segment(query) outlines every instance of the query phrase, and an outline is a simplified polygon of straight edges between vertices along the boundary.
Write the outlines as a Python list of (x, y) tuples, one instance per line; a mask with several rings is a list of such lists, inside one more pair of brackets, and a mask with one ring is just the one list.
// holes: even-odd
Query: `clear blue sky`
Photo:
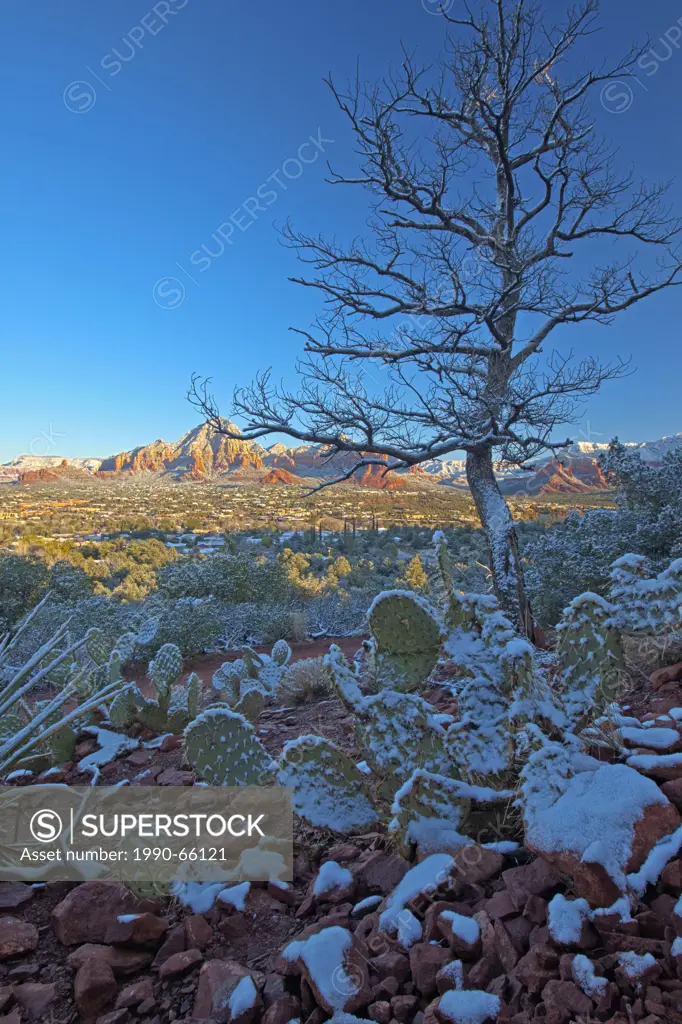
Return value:
[[(4, 156), (0, 170), (4, 261), (0, 329), (0, 462), (27, 450), (67, 456), (102, 456), (160, 438), (175, 439), (198, 421), (183, 396), (192, 370), (213, 375), (221, 399), (269, 363), (288, 375), (301, 343), (286, 328), (308, 326), (321, 302), (317, 294), (287, 282), (296, 269), (295, 255), (280, 246), (276, 229), (289, 215), (302, 230), (362, 231), (364, 206), (360, 193), (325, 185), (323, 159), (309, 164), (295, 181), (281, 171), (305, 141), (321, 132), (329, 158), (337, 167), (352, 168), (352, 138), (321, 78), (331, 71), (340, 81), (353, 74), (357, 57), (367, 78), (378, 77), (398, 55), (401, 38), (427, 56), (436, 54), (443, 24), (416, 0), (309, 0), (242, 2), (231, 0), (169, 0), (156, 6), (166, 25), (147, 0), (45, 2), (6, 0), (3, 5), (2, 138)], [(672, 291), (624, 315), (614, 327), (574, 329), (577, 351), (633, 354), (637, 375), (611, 384), (589, 406), (577, 436), (592, 431), (593, 439), (648, 439), (680, 430), (681, 291)], [(682, 50), (674, 46), (668, 60), (642, 70), (628, 111), (609, 114), (595, 99), (594, 118), (641, 175), (673, 179), (682, 166), (679, 100), (682, 77)], [(589, 43), (596, 61), (648, 35), (659, 58), (669, 53), (659, 37), (680, 38), (669, 0), (603, 0), (601, 33)], [(213, 233), (234, 211), (242, 225), (251, 221), (241, 205), (276, 173), (287, 190), (270, 181), (278, 196), (244, 231), (235, 227), (232, 245), (202, 274), (189, 258)], [(178, 308), (159, 308), (152, 293), (156, 281), (177, 276), (187, 290)], [(177, 301), (176, 284), (163, 281), (156, 293), (162, 305)], [(682, 179), (677, 178), (672, 197), (682, 211)], [(546, 0), (547, 10), (563, 11), (563, 3)]]

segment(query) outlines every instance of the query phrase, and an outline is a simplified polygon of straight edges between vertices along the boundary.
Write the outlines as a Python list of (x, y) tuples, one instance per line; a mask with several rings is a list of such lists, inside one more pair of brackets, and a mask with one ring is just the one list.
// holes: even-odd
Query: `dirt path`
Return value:
[[(292, 654), (291, 663), (304, 659), (321, 657), (327, 654), (332, 643), (337, 643), (347, 658), (352, 658), (366, 637), (360, 635), (338, 639), (328, 638), (302, 641), (291, 643)], [(226, 652), (221, 652), (202, 656), (186, 663), (182, 678), (186, 679), (191, 672), (196, 672), (204, 686), (211, 686), (213, 675), (223, 663), (236, 660), (244, 654), (242, 649)], [(151, 684), (147, 675), (141, 675), (139, 671), (131, 670), (123, 673), (126, 680), (137, 682), (145, 696), (151, 696)], [(273, 645), (260, 645), (253, 648), (257, 653), (269, 653)]]

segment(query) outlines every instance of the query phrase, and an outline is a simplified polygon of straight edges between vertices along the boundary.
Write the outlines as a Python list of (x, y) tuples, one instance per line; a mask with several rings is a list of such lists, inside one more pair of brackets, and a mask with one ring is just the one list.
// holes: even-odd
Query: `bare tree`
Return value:
[(443, 55), (433, 66), (418, 66), (413, 55), (404, 51), (399, 71), (376, 86), (356, 82), (343, 91), (328, 83), (356, 138), (360, 170), (350, 177), (330, 170), (332, 183), (360, 186), (373, 196), (369, 236), (346, 244), (285, 229), (285, 237), (311, 271), (295, 281), (323, 292), (325, 310), (312, 329), (303, 332), (306, 356), (299, 362), (300, 388), (294, 392), (273, 383), (270, 370), (234, 394), (233, 412), (246, 426), (239, 436), (223, 420), (203, 378), (194, 377), (189, 396), (217, 431), (254, 440), (275, 432), (328, 447), (328, 453), (357, 452), (357, 463), (333, 483), (379, 461), (387, 471), (414, 466), (462, 449), (466, 454), (467, 479), (489, 544), (495, 590), (503, 607), (523, 631), (533, 632), (512, 518), (494, 475), (495, 461), (521, 465), (541, 453), (571, 442), (554, 440), (558, 426), (574, 421), (577, 402), (626, 370), (626, 360), (604, 366), (594, 355), (574, 362), (569, 352), (542, 352), (555, 329), (590, 321), (610, 325), (616, 314), (680, 281), (679, 223), (666, 207), (666, 184), (638, 183), (598, 135), (586, 102), (610, 80), (628, 75), (642, 51), (633, 49), (617, 64), (585, 69), (579, 65), (579, 44), (596, 31), (597, 0), (586, 0), (567, 11), (563, 25), (546, 26), (539, 0), (481, 0), (477, 13), (459, 0), (462, 16), (442, 15), (446, 34)]

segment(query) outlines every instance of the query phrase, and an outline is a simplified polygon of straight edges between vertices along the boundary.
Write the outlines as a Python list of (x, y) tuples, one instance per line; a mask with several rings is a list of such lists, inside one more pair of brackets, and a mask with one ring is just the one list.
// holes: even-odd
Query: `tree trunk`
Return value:
[(500, 490), (493, 471), (492, 450), (486, 447), (468, 453), (466, 460), (467, 479), (488, 545), (495, 593), (504, 612), (522, 633), (533, 640), (534, 625), (529, 603), (525, 593), (524, 578), (518, 548), (517, 538), (510, 510)]

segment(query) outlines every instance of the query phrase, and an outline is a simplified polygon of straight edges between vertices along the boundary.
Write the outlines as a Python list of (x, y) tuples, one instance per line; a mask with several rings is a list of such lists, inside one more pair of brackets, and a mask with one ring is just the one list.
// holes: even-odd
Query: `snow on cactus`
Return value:
[(375, 645), (376, 667), (380, 684), (387, 688), (400, 691), (411, 691), (421, 688), (437, 663), (444, 634), (444, 625), (440, 613), (424, 598), (411, 591), (394, 590), (381, 593), (373, 601), (368, 611), (368, 622)]
[(392, 797), (402, 780), (408, 778), (416, 768), (424, 768), (431, 772), (447, 774), (450, 764), (445, 748), (445, 731), (434, 719), (432, 706), (416, 695), (384, 690), (378, 694), (364, 699), (356, 721), (356, 737), (368, 763), (384, 780), (381, 790), (384, 795)]
[(561, 673), (558, 691), (565, 711), (574, 728), (583, 728), (590, 719), (600, 713), (614, 701), (618, 692), (624, 661), (620, 635), (615, 625), (615, 608), (598, 595), (588, 592), (575, 598), (565, 610), (557, 629), (559, 636), (558, 663)]
[(105, 664), (108, 658), (111, 645), (108, 642), (102, 630), (94, 627), (87, 631), (84, 642), (85, 649), (92, 660), (97, 665), (101, 665)]
[(408, 854), (415, 845), (422, 855), (448, 850), (471, 841), (459, 831), (469, 815), (471, 800), (462, 794), (462, 784), (456, 780), (418, 768), (395, 794), (391, 810), (394, 816), (388, 830), (400, 837), (401, 844)]
[(510, 770), (514, 757), (514, 742), (509, 720), (509, 703), (500, 692), (498, 684), (486, 676), (478, 676), (465, 685), (459, 696), (460, 719), (447, 730), (447, 747), (450, 757), (466, 777), (501, 777)]
[(282, 752), (278, 777), (279, 785), (293, 787), (293, 808), (296, 813), (314, 826), (323, 827), (342, 832), (353, 832), (370, 828), (377, 823), (379, 815), (369, 796), (366, 776), (358, 769), (350, 758), (330, 741), (318, 736), (304, 735), (286, 744)]
[(201, 778), (215, 786), (235, 786), (262, 785), (272, 774), (277, 766), (258, 739), (252, 725), (242, 716), (226, 708), (212, 708), (202, 713), (183, 730), (186, 756)]
[(182, 670), (182, 654), (176, 645), (169, 643), (163, 645), (159, 650), (149, 666), (149, 676), (158, 690), (169, 692), (173, 684), (179, 677)]
[(343, 653), (338, 645), (332, 644), (324, 660), (324, 664), (330, 670), (334, 685), (340, 698), (348, 710), (358, 713), (363, 706), (364, 698), (358, 683), (357, 674), (352, 672)]
[(274, 663), (282, 668), (288, 664), (291, 658), (292, 652), (290, 646), (285, 640), (281, 639), (274, 644), (271, 651), (271, 658)]
[(679, 628), (682, 623), (682, 559), (673, 560), (669, 567), (652, 578), (649, 562), (641, 556), (629, 554), (613, 563), (611, 574), (612, 584), (610, 596), (617, 609), (617, 622), (624, 631), (636, 634), (655, 634)]

